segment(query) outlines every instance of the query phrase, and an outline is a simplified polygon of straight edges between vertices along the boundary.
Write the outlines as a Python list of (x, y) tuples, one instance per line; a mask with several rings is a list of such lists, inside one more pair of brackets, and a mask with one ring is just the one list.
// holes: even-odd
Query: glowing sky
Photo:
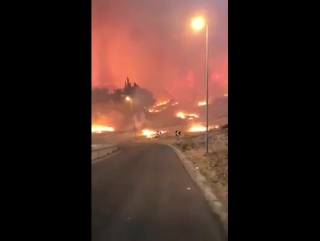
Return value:
[[(194, 33), (190, 27), (190, 21), (193, 16), (200, 14), (206, 15), (209, 20), (209, 39), (210, 53), (209, 57), (210, 73), (210, 93), (215, 96), (227, 93), (228, 69), (228, 0), (164, 0), (160, 1), (150, 0), (92, 0), (92, 86), (98, 86), (112, 84), (122, 86), (127, 76), (133, 81), (151, 90), (157, 99), (171, 97), (169, 93), (179, 99), (192, 94), (200, 96), (204, 94), (205, 60), (205, 31)], [(184, 88), (185, 85), (192, 87), (188, 89)]]

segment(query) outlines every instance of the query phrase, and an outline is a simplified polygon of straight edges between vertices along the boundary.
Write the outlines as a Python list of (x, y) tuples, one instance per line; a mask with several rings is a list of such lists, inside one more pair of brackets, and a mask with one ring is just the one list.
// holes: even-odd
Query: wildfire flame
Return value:
[[(147, 129), (143, 129), (145, 130), (142, 130), (142, 135), (147, 137), (148, 138), (153, 138), (156, 134), (157, 136), (158, 131), (151, 130)], [(159, 131), (161, 134), (166, 133), (166, 131)]]
[(152, 136), (156, 134), (156, 131), (145, 129), (143, 130), (142, 131), (142, 135), (147, 137), (148, 138), (152, 138)]
[(185, 116), (183, 112), (179, 112), (175, 115), (180, 118), (185, 119)]
[(165, 105), (171, 100), (166, 100), (168, 101), (164, 101), (159, 103), (154, 106), (155, 107), (162, 106), (160, 105)]
[[(190, 127), (189, 132), (202, 132), (206, 131), (206, 126), (200, 125), (194, 125)], [(217, 125), (215, 126), (209, 126), (208, 130), (209, 129), (217, 129), (220, 127)]]
[(148, 111), (152, 113), (162, 112), (160, 111), (162, 110), (149, 109)]
[(195, 126), (190, 127), (189, 132), (201, 132), (206, 131), (206, 127), (204, 126), (199, 125), (195, 125)]
[[(167, 108), (168, 104), (171, 100), (166, 100), (168, 101), (164, 101), (160, 102), (152, 107), (153, 108), (151, 108), (147, 110), (151, 113), (156, 113), (161, 112)], [(173, 102), (175, 103), (170, 103), (171, 106), (175, 106), (179, 104), (178, 102)]]
[(113, 132), (114, 130), (114, 128), (113, 127), (98, 125), (92, 125), (92, 133), (101, 133), (105, 131), (109, 132)]
[[(148, 109), (149, 112), (154, 113), (161, 112), (166, 109), (167, 106), (170, 101), (171, 100), (166, 100), (168, 101), (164, 101), (160, 102), (152, 107), (153, 108)], [(175, 106), (179, 104), (178, 102), (173, 102), (175, 103), (170, 103), (171, 106)]]
[(206, 101), (201, 101), (203, 102), (198, 102), (198, 106), (205, 106), (206, 105)]
[(179, 112), (175, 115), (178, 117), (183, 119), (187, 118), (190, 119), (196, 118), (200, 117), (196, 114), (189, 114), (181, 112)]

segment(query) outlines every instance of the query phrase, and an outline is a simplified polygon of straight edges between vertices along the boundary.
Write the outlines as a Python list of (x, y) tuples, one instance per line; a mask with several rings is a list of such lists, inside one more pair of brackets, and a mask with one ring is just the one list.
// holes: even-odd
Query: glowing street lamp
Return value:
[(125, 100), (129, 102), (130, 102), (131, 109), (133, 121), (133, 126), (135, 139), (137, 139), (136, 132), (135, 122), (133, 109), (132, 100), (129, 96), (126, 96)]
[(196, 31), (202, 30), (206, 25), (206, 22), (204, 18), (200, 17), (196, 17), (192, 19), (191, 24), (191, 28)]
[(205, 37), (206, 47), (205, 51), (206, 61), (206, 72), (205, 76), (206, 90), (206, 153), (204, 154), (208, 154), (209, 134), (209, 120), (208, 109), (209, 111), (208, 104), (209, 100), (208, 75), (208, 57), (209, 53), (208, 38), (208, 22), (203, 17), (199, 16), (194, 18), (193, 18), (191, 22), (191, 28), (195, 31), (199, 31), (205, 28)]

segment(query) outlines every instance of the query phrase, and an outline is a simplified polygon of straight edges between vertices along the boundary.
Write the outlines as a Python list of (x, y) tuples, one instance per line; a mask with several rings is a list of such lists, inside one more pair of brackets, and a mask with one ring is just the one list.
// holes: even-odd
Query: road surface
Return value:
[(201, 241), (223, 241), (227, 240), (222, 230), (219, 218), (212, 213), (201, 192), (183, 167), (175, 153), (169, 146), (153, 143), (136, 143), (123, 146), (122, 151), (106, 159), (92, 164), (92, 241)]

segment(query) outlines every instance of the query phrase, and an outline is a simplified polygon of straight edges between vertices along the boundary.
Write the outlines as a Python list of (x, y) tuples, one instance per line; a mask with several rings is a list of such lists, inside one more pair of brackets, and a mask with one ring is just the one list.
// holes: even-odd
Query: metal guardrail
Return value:
[(97, 159), (111, 154), (114, 153), (119, 150), (118, 144), (110, 146), (109, 146), (96, 149), (93, 149), (92, 152), (91, 156), (92, 160), (93, 161)]

